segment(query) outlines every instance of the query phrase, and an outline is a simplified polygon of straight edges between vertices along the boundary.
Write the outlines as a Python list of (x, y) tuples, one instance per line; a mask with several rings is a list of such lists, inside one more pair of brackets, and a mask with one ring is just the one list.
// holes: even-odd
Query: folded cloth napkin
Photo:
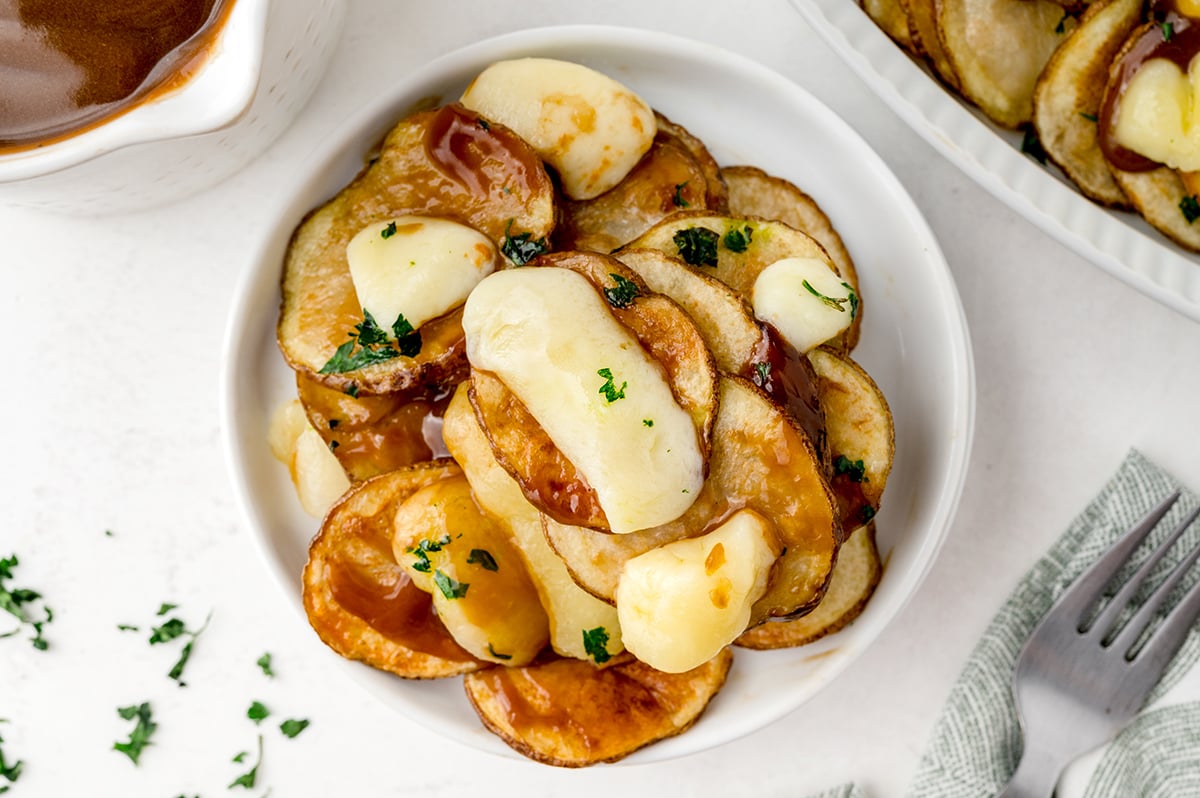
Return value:
[[(1066, 587), (1116, 539), (1180, 484), (1137, 451), (1131, 451), (1111, 480), (1016, 587), (987, 628), (956, 681), (921, 760), (909, 793), (910, 798), (991, 798), (1004, 786), (1019, 760), (1022, 740), (1010, 686), (1017, 654), (1036, 624)], [(1087, 756), (1067, 770), (1057, 794), (1060, 798), (1119, 798), (1200, 796), (1200, 667), (1192, 667), (1200, 657), (1200, 628), (1194, 628), (1140, 715), (1099, 754)], [(1142, 556), (1168, 533), (1199, 500), (1187, 490), (1141, 549)], [(1199, 522), (1189, 529), (1148, 580), (1151, 585), (1200, 540)], [(844, 785), (811, 798), (866, 798), (855, 785)], [(1177, 595), (1200, 578), (1195, 567), (1177, 590)]]

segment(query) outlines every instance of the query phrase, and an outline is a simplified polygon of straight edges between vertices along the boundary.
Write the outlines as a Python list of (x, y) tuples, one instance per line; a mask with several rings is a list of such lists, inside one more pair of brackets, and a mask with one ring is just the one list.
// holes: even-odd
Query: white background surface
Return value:
[[(47, 653), (35, 651), (21, 638), (0, 640), (0, 730), (6, 757), (26, 762), (11, 796), (219, 796), (246, 767), (229, 761), (240, 750), (253, 750), (258, 730), (244, 715), (253, 699), (271, 708), (256, 796), (397, 795), (581, 796), (663, 795), (795, 796), (855, 779), (874, 796), (901, 796), (952, 681), (981, 631), (1016, 581), (1114, 470), (1129, 446), (1138, 447), (1193, 487), (1200, 488), (1195, 407), (1200, 387), (1200, 327), (1143, 297), (1070, 253), (980, 190), (909, 130), (826, 48), (784, 0), (731, 5), (703, 2), (497, 3), (480, 0), (420, 4), (354, 0), (331, 72), (292, 130), (244, 173), (203, 195), (153, 212), (100, 219), (62, 218), (0, 208), (0, 339), (7, 343), (0, 404), (8, 455), (0, 469), (0, 556), (20, 555), (15, 585), (39, 589), (56, 612)], [(707, 41), (752, 56), (803, 85), (856, 128), (890, 165), (929, 219), (958, 282), (973, 338), (978, 387), (975, 445), (960, 510), (941, 556), (913, 601), (867, 653), (812, 702), (767, 729), (716, 750), (659, 765), (566, 771), (490, 757), (434, 736), (376, 703), (343, 673), (270, 582), (234, 506), (221, 450), (217, 390), (222, 335), (235, 282), (291, 171), (378, 87), (438, 54), (480, 38), (533, 25), (578, 22), (639, 25)], [(121, 622), (149, 626), (164, 600), (194, 625), (213, 618), (197, 645), (182, 689), (166, 678), (178, 647), (147, 646), (146, 635), (118, 632)], [(138, 768), (110, 748), (131, 729), (115, 708), (150, 700), (159, 727)], [(293, 741), (279, 735), (277, 720), (306, 717), (313, 725)], [(253, 662), (270, 650), (278, 676), (269, 681)]]

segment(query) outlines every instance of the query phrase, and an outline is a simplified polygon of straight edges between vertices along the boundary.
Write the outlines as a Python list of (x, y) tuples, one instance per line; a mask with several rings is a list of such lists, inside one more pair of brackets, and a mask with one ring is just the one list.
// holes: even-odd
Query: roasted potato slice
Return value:
[(843, 534), (835, 510), (835, 501), (814, 446), (792, 417), (747, 381), (733, 377), (721, 377), (720, 411), (714, 429), (709, 475), (693, 506), (679, 520), (653, 529), (617, 536), (546, 520), (546, 536), (580, 586), (606, 601), (613, 601), (621, 569), (628, 560), (668, 542), (701, 534), (741, 507), (748, 507), (771, 521), (785, 551), (776, 563), (770, 587), (752, 610), (751, 625), (771, 617), (803, 612), (816, 605), (823, 593)]
[(1014, 129), (1032, 118), (1034, 89), (1039, 76), (1055, 50), (1074, 28), (1076, 21), (1060, 4), (1051, 0), (934, 0), (938, 35), (955, 73), (959, 77), (961, 93), (999, 125)]
[(659, 672), (629, 656), (618, 657), (604, 667), (573, 659), (562, 659), (520, 668), (494, 668), (469, 675), (464, 681), (467, 695), (485, 725), (519, 753), (544, 763), (562, 767), (581, 767), (620, 759), (649, 744), (683, 732), (695, 722), (724, 683), (734, 656), (728, 647), (710, 661), (680, 675)]
[(451, 461), (443, 459), (378, 476), (354, 486), (331, 509), (310, 546), (308, 560), (303, 572), (303, 602), (310, 624), (324, 643), (342, 656), (406, 678), (421, 679), (454, 676), (478, 669), (483, 664), (459, 646), (434, 613), (430, 596), (414, 585), (392, 554), (393, 521), (397, 506), (421, 489), (461, 470)]
[[(823, 247), (838, 272), (862, 298), (856, 270), (853, 260), (829, 218), (814, 199), (790, 182), (752, 166), (734, 166), (721, 169), (729, 192), (729, 213), (736, 216), (760, 217), (785, 223), (813, 238)], [(850, 327), (839, 336), (837, 345), (847, 351), (852, 350), (859, 339), (863, 315), (862, 302)]]
[(1097, 125), (1111, 64), (1132, 30), (1139, 25), (1142, 15), (1143, 0), (1100, 0), (1090, 6), (1080, 19), (1079, 25), (1054, 52), (1037, 82), (1034, 96), (1033, 123), (1045, 151), (1086, 196), (1105, 205), (1121, 208), (1129, 208), (1129, 202), (1114, 178), (1099, 144)]
[(838, 499), (842, 526), (846, 529), (854, 529), (870, 520), (879, 508), (894, 456), (894, 430), (892, 416), (885, 397), (871, 378), (857, 363), (835, 351), (821, 348), (808, 353), (817, 376), (818, 394), (824, 412), (826, 436), (833, 472), (831, 486)]
[(1166, 167), (1144, 172), (1129, 172), (1113, 167), (1113, 174), (1117, 182), (1134, 207), (1148, 223), (1179, 245), (1191, 251), (1200, 252), (1200, 225), (1189, 219), (1183, 208), (1189, 201), (1196, 202), (1196, 195), (1189, 191), (1179, 173)]
[(400, 393), (353, 396), (325, 386), (302, 371), (296, 373), (298, 394), (310, 422), (354, 482), (361, 481), (386, 472), (447, 455), (440, 438), (441, 420), (448, 398), (435, 393)]
[[(567, 252), (543, 256), (526, 267), (558, 267), (573, 270), (588, 279), (599, 293), (614, 285), (614, 274), (639, 288), (626, 305), (611, 307), (614, 317), (632, 332), (653, 359), (663, 366), (676, 401), (691, 417), (702, 452), (706, 455), (717, 408), (716, 373), (712, 358), (692, 320), (679, 306), (664, 296), (649, 292), (637, 274), (612, 257), (596, 253)], [(483, 371), (472, 371), (470, 398), (500, 464), (514, 477), (534, 507), (563, 523), (605, 531), (610, 527), (595, 491), (561, 452), (533, 416), (501, 380)]]
[(582, 590), (569, 575), (564, 564), (551, 549), (543, 533), (540, 513), (528, 501), (517, 483), (499, 464), (469, 402), (466, 385), (462, 384), (451, 400), (445, 414), (443, 432), (446, 444), (468, 479), (477, 502), (508, 530), (511, 540), (518, 548), (548, 616), (551, 645), (558, 654), (579, 659), (592, 658), (588, 650), (587, 633), (601, 628), (607, 636), (605, 651), (614, 655), (623, 651), (617, 614), (613, 607)]
[(351, 371), (320, 373), (341, 345), (347, 343), (364, 317), (346, 259), (346, 245), (365, 225), (408, 214), (449, 218), (479, 230), (503, 248), (504, 240), (524, 236), (534, 241), (546, 238), (553, 229), (556, 203), (553, 185), (539, 158), (523, 140), (499, 124), (484, 122), (458, 104), (407, 116), (387, 135), (377, 159), (334, 198), (305, 218), (292, 238), (285, 261), (278, 338), (281, 350), (290, 366), (335, 389), (374, 394), (402, 391), (430, 384), (446, 384), (461, 379), (465, 361), (460, 309), (420, 325), (421, 350), (412, 357), (401, 355)]
[(907, 14), (903, 5), (900, 0), (862, 0), (861, 5), (863, 9), (872, 20), (891, 38), (906, 50), (915, 55), (920, 55), (913, 41)]
[(906, 14), (912, 43), (915, 51), (923, 56), (935, 74), (951, 87), (956, 89), (960, 87), (961, 81), (939, 35), (936, 4), (935, 0), (899, 0)]
[(651, 148), (634, 169), (616, 186), (598, 197), (582, 201), (567, 200), (562, 203), (562, 217), (553, 237), (556, 250), (584, 250), (608, 253), (638, 236), (652, 225), (679, 208), (724, 210), (727, 196), (717, 164), (702, 143), (684, 129), (657, 114), (658, 130)]
[(825, 596), (812, 612), (792, 620), (765, 623), (745, 632), (736, 640), (735, 645), (753, 649), (775, 649), (804, 645), (840, 630), (857, 618), (867, 604), (881, 578), (883, 567), (876, 544), (874, 522), (855, 530), (841, 547)]

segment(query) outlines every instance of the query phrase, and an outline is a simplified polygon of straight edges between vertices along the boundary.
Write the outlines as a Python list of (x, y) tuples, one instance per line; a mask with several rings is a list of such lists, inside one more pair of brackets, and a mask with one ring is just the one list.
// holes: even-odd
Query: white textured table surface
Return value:
[[(352, 0), (340, 51), (317, 95), (291, 130), (242, 174), (203, 195), (153, 212), (94, 220), (51, 217), (0, 207), (0, 340), (7, 342), (0, 413), (6, 424), (0, 555), (21, 557), (14, 584), (40, 590), (56, 614), (44, 653), (19, 638), (0, 639), (0, 751), (26, 764), (11, 796), (221, 796), (426, 795), (549, 796), (669, 795), (793, 796), (856, 779), (874, 796), (901, 796), (950, 685), (980, 632), (1013, 584), (1105, 480), (1130, 446), (1139, 448), (1195, 488), (1200, 487), (1195, 401), (1200, 394), (1200, 328), (1075, 257), (979, 189), (911, 132), (828, 50), (784, 0), (731, 5), (706, 2), (490, 2), (398, 3)], [(221, 449), (217, 391), (222, 335), (236, 278), (276, 199), (271, 193), (332, 129), (385, 82), (458, 45), (522, 27), (577, 21), (639, 25), (711, 42), (751, 56), (802, 84), (852, 124), (893, 168), (937, 233), (961, 292), (973, 338), (978, 387), (975, 442), (961, 507), (945, 547), (921, 590), (871, 649), (816, 699), (769, 728), (716, 750), (661, 764), (570, 772), (487, 756), (434, 736), (382, 706), (346, 677), (269, 581), (234, 505)], [(165, 677), (178, 649), (146, 645), (146, 634), (118, 632), (118, 624), (150, 625), (162, 601), (195, 625), (212, 613), (180, 689)], [(271, 708), (273, 721), (307, 717), (312, 726), (292, 741), (267, 726), (257, 790), (246, 793), (226, 786), (248, 768), (230, 759), (255, 745), (257, 730), (244, 716), (253, 699)], [(150, 700), (158, 729), (138, 768), (110, 748), (131, 729), (115, 708)], [(267, 680), (254, 661), (270, 651), (277, 677)]]

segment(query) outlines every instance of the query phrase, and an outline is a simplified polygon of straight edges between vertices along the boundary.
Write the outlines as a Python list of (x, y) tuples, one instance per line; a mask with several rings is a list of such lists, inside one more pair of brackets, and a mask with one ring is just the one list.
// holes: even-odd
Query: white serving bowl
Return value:
[(288, 126), (311, 95), (330, 60), (339, 39), (345, 11), (345, 0), (235, 0), (201, 71), (178, 89), (157, 95), (108, 121), (45, 146), (0, 155), (0, 203), (60, 213), (96, 215), (141, 209), (181, 199), (228, 178), (266, 148)]
[[(396, 121), (429, 98), (456, 99), (474, 75), (495, 60), (532, 55), (576, 61), (595, 68), (628, 85), (668, 117), (702, 139), (721, 165), (754, 164), (795, 183), (822, 204), (856, 261), (864, 303), (863, 339), (853, 355), (884, 389), (896, 422), (896, 458), (876, 527), (886, 567), (878, 588), (862, 615), (850, 627), (806, 647), (774, 651), (737, 650), (729, 679), (699, 721), (689, 731), (638, 751), (622, 762), (645, 763), (694, 753), (752, 732), (796, 709), (834, 679), (870, 645), (916, 590), (948, 531), (963, 484), (972, 435), (975, 383), (967, 328), (954, 282), (929, 227), (897, 179), (857, 133), (804, 89), (751, 60), (712, 46), (632, 28), (573, 26), (529, 30), (490, 39), (441, 57), (388, 89), (322, 143), (322, 149), (295, 169), (296, 183), (272, 194), (278, 205), (236, 293), (226, 337), (221, 393), (224, 440), (235, 493), (264, 561), (302, 624), (301, 577), (309, 543), (320, 523), (302, 512), (285, 468), (272, 458), (266, 438), (274, 408), (295, 396), (295, 379), (276, 347), (275, 335), (283, 257), (293, 229), (307, 212), (336, 193), (362, 168), (364, 157)], [(485, 730), (466, 699), (460, 679), (408, 682), (358, 663), (338, 659), (348, 675), (361, 682), (379, 700), (440, 734), (479, 749), (515, 758), (517, 754)], [(312, 648), (333, 657), (313, 633)]]

